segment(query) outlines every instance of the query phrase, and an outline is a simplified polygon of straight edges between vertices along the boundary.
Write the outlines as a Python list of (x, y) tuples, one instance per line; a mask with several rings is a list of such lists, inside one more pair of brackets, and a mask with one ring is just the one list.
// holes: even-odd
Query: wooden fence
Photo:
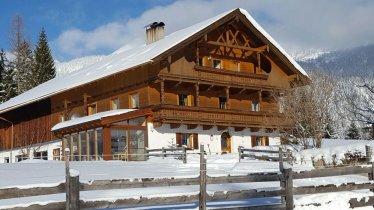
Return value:
[(161, 157), (163, 158), (169, 156), (174, 156), (180, 157), (183, 161), (183, 163), (187, 163), (187, 147), (183, 146), (184, 147), (170, 148), (166, 148), (162, 147), (161, 149), (150, 149), (146, 148), (146, 151), (145, 149), (147, 159), (152, 156)]
[(292, 152), (289, 150), (285, 150), (280, 147), (278, 151), (272, 150), (262, 150), (250, 148), (246, 148), (239, 146), (238, 149), (239, 158), (239, 162), (246, 157), (255, 158), (255, 159), (273, 161), (281, 161), (279, 160), (286, 161), (292, 164)]
[[(61, 184), (56, 187), (43, 187), (28, 189), (20, 189), (16, 188), (4, 189), (0, 189), (0, 198), (2, 199), (41, 195), (45, 195), (59, 193), (66, 193), (66, 202), (57, 202), (44, 205), (34, 205), (24, 208), (18, 207), (14, 209), (62, 209), (99, 208), (112, 208), (120, 206), (143, 205), (157, 205), (184, 202), (199, 202), (199, 209), (206, 209), (206, 202), (208, 201), (273, 197), (281, 197), (281, 202), (271, 205), (246, 207), (246, 209), (285, 209), (289, 210), (294, 208), (294, 195), (335, 192), (367, 189), (374, 190), (374, 183), (370, 182), (369, 180), (373, 180), (374, 168), (372, 163), (363, 167), (358, 166), (322, 169), (301, 172), (297, 173), (292, 171), (291, 165), (283, 162), (283, 157), (279, 163), (280, 173), (259, 173), (240, 176), (227, 176), (213, 177), (207, 176), (207, 166), (206, 159), (204, 155), (204, 146), (201, 144), (200, 169), (200, 175), (194, 178), (149, 178), (129, 179), (107, 180), (96, 180), (89, 183), (79, 183), (79, 174), (69, 169), (69, 163), (67, 159), (66, 166), (67, 177), (66, 182)], [(119, 199), (114, 202), (110, 201), (84, 201), (79, 199), (79, 194), (82, 191), (120, 189), (128, 189), (154, 187), (175, 186), (185, 186), (188, 185), (198, 185), (201, 192), (193, 195), (179, 195), (167, 197), (153, 197), (127, 198)], [(293, 187), (293, 180), (300, 179), (346, 175), (350, 174), (368, 174), (368, 178), (368, 182), (359, 184), (349, 183), (337, 186), (333, 185)], [(247, 183), (250, 182), (280, 182), (280, 189), (259, 190), (255, 189), (218, 192), (211, 194), (207, 194), (207, 185), (214, 184), (237, 183)], [(364, 198), (360, 200), (353, 198), (349, 201), (351, 208), (374, 205), (374, 195), (368, 199)]]

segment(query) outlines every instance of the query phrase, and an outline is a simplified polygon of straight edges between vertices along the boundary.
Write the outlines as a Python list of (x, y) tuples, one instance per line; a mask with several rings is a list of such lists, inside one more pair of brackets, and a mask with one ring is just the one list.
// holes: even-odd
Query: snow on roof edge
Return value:
[(309, 78), (309, 76), (301, 66), (288, 54), (284, 48), (280, 46), (280, 44), (273, 39), (271, 35), (266, 32), (257, 22), (245, 9), (239, 8), (240, 12), (247, 17), (247, 18), (260, 33), (264, 35), (266, 39), (276, 47), (291, 63), (297, 70), (305, 76)]
[(100, 120), (105, 117), (108, 117), (122, 114), (137, 110), (138, 109), (120, 109), (116, 110), (112, 110), (103, 112), (101, 112), (87, 116), (82, 117), (75, 119), (70, 120), (62, 122), (61, 122), (57, 124), (51, 128), (51, 131), (56, 131), (65, 128), (75, 126), (81, 124), (98, 120)]

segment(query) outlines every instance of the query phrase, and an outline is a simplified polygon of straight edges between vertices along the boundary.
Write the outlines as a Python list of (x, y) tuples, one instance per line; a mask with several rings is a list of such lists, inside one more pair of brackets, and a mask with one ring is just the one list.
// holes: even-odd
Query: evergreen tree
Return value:
[(34, 86), (36, 86), (49, 80), (55, 77), (56, 75), (53, 57), (52, 57), (50, 49), (48, 43), (44, 28), (43, 27), (39, 35), (39, 39), (34, 52), (34, 59), (35, 57), (34, 68), (35, 82)]
[(3, 78), (3, 76), (5, 73), (5, 59), (6, 61), (5, 54), (5, 53), (2, 48), (0, 52), (0, 103), (3, 103), (5, 101), (4, 94), (5, 91), (4, 90), (5, 86)]
[(351, 122), (350, 126), (346, 133), (346, 139), (360, 139), (360, 136), (359, 131), (355, 123), (353, 122)]
[(24, 41), (20, 47), (19, 51), (17, 52), (15, 61), (14, 62), (16, 72), (17, 94), (20, 94), (34, 87), (35, 83), (35, 78), (33, 68), (34, 64), (34, 60), (32, 51), (30, 48), (30, 44), (26, 41)]
[(10, 99), (11, 98), (16, 96), (16, 84), (14, 78), (14, 67), (13, 63), (9, 62), (6, 57), (5, 53), (2, 49), (0, 52), (0, 99), (0, 103), (2, 103)]

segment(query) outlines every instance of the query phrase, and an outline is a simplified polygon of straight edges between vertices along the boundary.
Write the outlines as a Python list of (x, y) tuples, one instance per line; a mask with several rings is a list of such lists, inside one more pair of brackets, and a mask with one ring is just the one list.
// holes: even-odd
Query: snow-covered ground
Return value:
[[(199, 154), (188, 154), (188, 164), (183, 164), (181, 160), (169, 158), (152, 158), (148, 161), (140, 162), (107, 161), (85, 162), (71, 162), (71, 168), (78, 170), (80, 174), (80, 182), (87, 182), (94, 180), (134, 178), (197, 177), (199, 173)], [(36, 160), (28, 160), (20, 163), (6, 164), (0, 164), (0, 188), (8, 188), (12, 187), (29, 188), (40, 186), (56, 186), (64, 181), (64, 162)], [(207, 155), (207, 176), (236, 175), (261, 172), (278, 172), (278, 162), (274, 162), (246, 159), (239, 162), (237, 154), (229, 154), (225, 155)], [(198, 194), (199, 190), (198, 186), (182, 186), (178, 187), (161, 187), (120, 190), (91, 191), (81, 192), (81, 199), (86, 201), (99, 200), (107, 200), (114, 201), (121, 198), (153, 197), (158, 196)], [(374, 195), (366, 189), (361, 191), (295, 196), (296, 209), (349, 209), (348, 199), (357, 198)], [(65, 194), (50, 195), (0, 200), (0, 209), (22, 206), (26, 207), (33, 204), (45, 204), (58, 201), (63, 202), (65, 198)], [(367, 182), (367, 176), (350, 175), (345, 176), (298, 180), (294, 180), (294, 187), (333, 184), (338, 185), (350, 182)], [(266, 190), (279, 189), (279, 182), (243, 183), (208, 185), (207, 190), (209, 194), (218, 191), (223, 191), (247, 189), (262, 189)], [(257, 199), (240, 200), (208, 203), (208, 208), (229, 207), (248, 205), (254, 205), (260, 203), (280, 203), (279, 198), (263, 198)], [(198, 209), (197, 203), (186, 203), (188, 204), (168, 205), (159, 206), (156, 208), (167, 209)], [(308, 164), (295, 164), (293, 170), (298, 171), (314, 169)], [(321, 203), (321, 206), (308, 205), (313, 203)], [(156, 209), (152, 207), (141, 207), (141, 209)]]

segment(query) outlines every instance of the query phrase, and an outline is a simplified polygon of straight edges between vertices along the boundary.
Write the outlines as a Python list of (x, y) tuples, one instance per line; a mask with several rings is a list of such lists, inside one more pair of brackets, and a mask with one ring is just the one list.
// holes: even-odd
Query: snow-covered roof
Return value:
[[(158, 41), (148, 45), (144, 45), (128, 50), (118, 50), (110, 55), (107, 56), (100, 61), (71, 73), (48, 81), (28, 91), (19, 95), (0, 105), (0, 114), (19, 107), (38, 101), (45, 99), (57, 94), (68, 90), (109, 76), (119, 72), (152, 62), (154, 58), (158, 56), (197, 33), (218, 21), (236, 10), (234, 9), (223, 13), (184, 29), (175, 32)], [(272, 37), (251, 17), (247, 11), (243, 9), (238, 9), (252, 24), (260, 33), (264, 35), (267, 40), (285, 56), (290, 63), (302, 74), (308, 77), (307, 73), (301, 68)]]
[(87, 116), (82, 117), (59, 123), (52, 127), (51, 131), (56, 131), (64, 128), (71, 127), (77, 125), (94, 121), (99, 120), (100, 120), (105, 117), (108, 117), (122, 114), (126, 113), (137, 110), (135, 109), (117, 109), (119, 110), (114, 110), (102, 112), (94, 114)]

